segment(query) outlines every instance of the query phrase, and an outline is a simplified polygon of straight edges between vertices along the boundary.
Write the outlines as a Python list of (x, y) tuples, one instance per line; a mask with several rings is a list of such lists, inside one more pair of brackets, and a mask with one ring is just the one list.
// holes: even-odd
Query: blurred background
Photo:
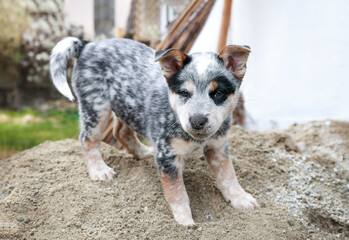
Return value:
[[(71, 103), (60, 95), (53, 86), (49, 76), (49, 58), (51, 49), (58, 41), (67, 36), (73, 36), (92, 41), (106, 38), (119, 37), (131, 38), (144, 43), (156, 49), (177, 48), (190, 53), (201, 51), (218, 51), (227, 44), (238, 44), (249, 45), (252, 50), (248, 63), (248, 68), (242, 87), (243, 96), (235, 114), (235, 123), (252, 130), (281, 129), (293, 124), (316, 120), (332, 119), (349, 121), (349, 0), (286, 0), (282, 1), (274, 0), (128, 0), (0, 0), (0, 159), (7, 157), (18, 151), (32, 147), (44, 141), (78, 137), (78, 114), (75, 103)], [(73, 64), (71, 60), (68, 71), (69, 78)]]

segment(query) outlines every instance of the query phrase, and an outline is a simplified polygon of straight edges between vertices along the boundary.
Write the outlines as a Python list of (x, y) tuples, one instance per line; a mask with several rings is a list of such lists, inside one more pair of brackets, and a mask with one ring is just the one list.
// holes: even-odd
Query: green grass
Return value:
[(56, 109), (52, 109), (46, 112), (42, 113), (37, 112), (31, 109), (25, 109), (22, 111), (17, 112), (11, 111), (0, 111), (0, 114), (3, 114), (14, 119), (18, 119), (26, 115), (35, 116), (40, 122), (25, 123), (21, 123), (17, 121), (9, 122), (0, 122), (0, 158), (6, 157), (16, 152), (30, 148), (39, 144), (47, 140), (58, 140), (68, 138), (77, 138), (79, 131), (78, 114), (76, 109), (68, 108), (63, 111), (60, 111)]

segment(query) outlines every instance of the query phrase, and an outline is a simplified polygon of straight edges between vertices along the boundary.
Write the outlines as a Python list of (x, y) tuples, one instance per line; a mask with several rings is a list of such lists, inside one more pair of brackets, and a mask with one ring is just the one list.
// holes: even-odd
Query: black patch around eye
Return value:
[(214, 91), (209, 93), (210, 96), (217, 106), (218, 105), (222, 105), (227, 99), (230, 94), (234, 94), (236, 90), (236, 87), (234, 83), (230, 80), (224, 76), (220, 76), (214, 79), (217, 82), (218, 86)]
[(223, 89), (217, 88), (217, 89), (209, 94), (212, 99), (215, 103), (217, 105), (222, 105), (226, 100), (229, 94), (226, 93)]
[(191, 97), (191, 93), (185, 90), (178, 90), (180, 91), (176, 92), (177, 94), (184, 98), (190, 98)]
[(180, 79), (179, 79), (177, 74), (176, 74), (170, 79), (169, 79), (168, 83), (169, 89), (173, 92), (177, 94), (180, 94), (178, 93), (182, 90), (182, 86), (184, 83), (184, 81)]
[(185, 82), (185, 81), (180, 80), (175, 76), (174, 76), (169, 83), (169, 87), (172, 92), (176, 94), (185, 99), (186, 99), (190, 98), (192, 94), (186, 90), (182, 87)]
[(220, 89), (224, 90), (223, 91), (229, 95), (230, 94), (234, 94), (236, 90), (236, 84), (233, 84), (235, 83), (224, 76), (220, 76), (214, 79), (218, 84), (218, 88), (215, 90)]

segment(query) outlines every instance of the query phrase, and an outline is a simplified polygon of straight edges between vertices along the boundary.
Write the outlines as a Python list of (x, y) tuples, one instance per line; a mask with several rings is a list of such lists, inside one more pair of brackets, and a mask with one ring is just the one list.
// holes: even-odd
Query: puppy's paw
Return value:
[(152, 147), (143, 147), (139, 153), (138, 154), (137, 158), (140, 160), (152, 157), (154, 156), (154, 148)]
[(181, 225), (186, 226), (190, 225), (194, 225), (195, 223), (192, 217), (191, 211), (188, 202), (188, 205), (174, 205), (176, 204), (171, 205), (172, 212), (174, 217), (175, 221)]
[(250, 194), (245, 192), (244, 192), (230, 199), (230, 203), (235, 209), (240, 210), (250, 210), (254, 209), (259, 208), (259, 205), (255, 198)]
[(93, 180), (99, 180), (103, 181), (112, 180), (114, 175), (116, 174), (114, 170), (113, 169), (109, 167), (103, 162), (104, 163), (101, 163), (96, 166), (88, 166), (88, 170), (90, 178)]
[(191, 218), (193, 217), (179, 216), (175, 216), (175, 219), (178, 224), (185, 226), (195, 225), (195, 223), (193, 219)]

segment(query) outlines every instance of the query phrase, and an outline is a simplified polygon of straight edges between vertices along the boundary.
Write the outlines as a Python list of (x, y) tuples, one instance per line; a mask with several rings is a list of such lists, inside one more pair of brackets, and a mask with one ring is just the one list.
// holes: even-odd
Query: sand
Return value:
[(349, 123), (333, 121), (322, 121), (293, 126), (287, 130), (258, 132), (246, 131), (239, 127), (232, 127), (229, 137), (229, 146), (239, 181), (245, 190), (253, 194), (261, 205), (260, 209), (253, 211), (236, 211), (227, 204), (215, 185), (214, 177), (200, 152), (194, 153), (186, 162), (184, 179), (191, 202), (191, 206), (196, 226), (184, 227), (176, 224), (165, 201), (153, 159), (137, 160), (125, 151), (102, 144), (103, 156), (108, 165), (116, 170), (117, 176), (112, 182), (94, 182), (89, 179), (84, 162), (80, 144), (77, 140), (70, 139), (53, 142), (48, 141), (36, 147), (19, 153), (10, 158), (0, 161), (0, 239), (308, 239), (344, 239), (349, 237), (349, 185), (348, 181), (349, 147)]

